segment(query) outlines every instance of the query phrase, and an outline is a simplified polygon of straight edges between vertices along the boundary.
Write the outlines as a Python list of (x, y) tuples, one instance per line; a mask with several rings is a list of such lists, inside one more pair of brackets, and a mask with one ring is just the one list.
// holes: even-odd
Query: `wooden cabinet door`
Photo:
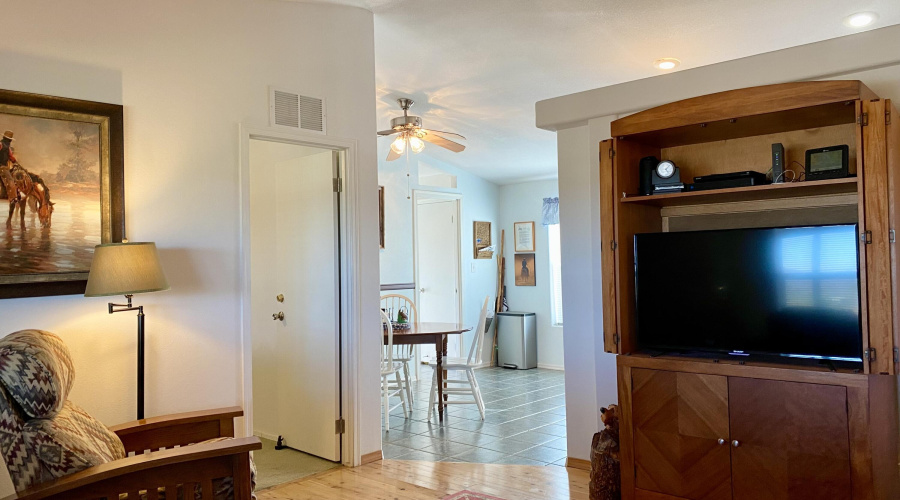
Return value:
[(640, 489), (692, 500), (716, 500), (732, 498), (728, 408), (728, 383), (726, 377), (719, 376), (641, 369), (633, 369), (632, 374), (632, 409), (635, 486)]
[(898, 349), (900, 345), (900, 242), (896, 242), (896, 236), (900, 229), (900, 113), (889, 99), (885, 103), (886, 119), (886, 131), (887, 165), (889, 184), (889, 194), (890, 226), (895, 235), (894, 241), (890, 243), (891, 265), (891, 282), (893, 293), (892, 301), (893, 309), (893, 342), (892, 351), (894, 374), (900, 373), (900, 353)]
[(852, 498), (846, 387), (729, 377), (729, 408), (732, 444), (731, 449), (734, 500), (811, 500)]
[(863, 198), (860, 202), (862, 241), (859, 248), (864, 254), (864, 274), (862, 283), (865, 287), (861, 292), (865, 294), (864, 309), (867, 313), (865, 324), (868, 335), (869, 358), (868, 371), (872, 373), (894, 374), (893, 353), (893, 308), (891, 263), (889, 178), (887, 160), (885, 100), (867, 100), (862, 102), (862, 123), (863, 169), (860, 175), (863, 186)]
[(614, 353), (620, 353), (618, 338), (616, 314), (616, 276), (615, 253), (616, 246), (614, 225), (615, 215), (615, 204), (613, 180), (613, 141), (610, 139), (600, 142), (599, 176), (600, 191), (599, 195), (600, 205), (601, 261), (602, 296), (602, 320), (605, 352)]

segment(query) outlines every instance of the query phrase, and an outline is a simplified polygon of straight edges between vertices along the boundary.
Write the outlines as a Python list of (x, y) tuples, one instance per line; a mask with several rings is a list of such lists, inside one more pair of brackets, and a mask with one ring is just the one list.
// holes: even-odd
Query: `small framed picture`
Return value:
[(535, 228), (535, 224), (532, 220), (531, 222), (514, 222), (515, 252), (534, 252), (535, 250), (534, 236)]
[(536, 286), (535, 267), (535, 253), (524, 253), (522, 254), (515, 254), (515, 286)]

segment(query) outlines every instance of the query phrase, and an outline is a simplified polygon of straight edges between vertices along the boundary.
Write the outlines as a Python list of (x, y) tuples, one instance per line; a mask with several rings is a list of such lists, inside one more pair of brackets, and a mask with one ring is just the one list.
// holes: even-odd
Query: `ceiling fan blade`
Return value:
[(401, 157), (401, 154), (397, 153), (392, 149), (390, 149), (386, 161), (393, 161)]
[(421, 129), (427, 133), (432, 134), (436, 133), (439, 134), (446, 136), (453, 136), (460, 139), (465, 140), (466, 140), (466, 137), (462, 136), (462, 135), (450, 132), (431, 130), (425, 129)]
[(464, 145), (463, 145), (437, 135), (433, 133), (428, 133), (422, 137), (423, 140), (439, 146), (443, 147), (454, 152), (461, 152), (466, 149)]
[(390, 130), (385, 130), (377, 132), (377, 135), (382, 136), (387, 136), (395, 134), (401, 132), (400, 130), (388, 129)]

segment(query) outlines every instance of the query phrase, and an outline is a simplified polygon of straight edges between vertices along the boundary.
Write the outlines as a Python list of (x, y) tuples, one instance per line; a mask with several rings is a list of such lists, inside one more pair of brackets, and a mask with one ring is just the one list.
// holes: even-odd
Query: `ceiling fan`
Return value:
[(408, 147), (413, 153), (419, 153), (424, 149), (426, 141), (454, 152), (462, 152), (466, 147), (443, 136), (451, 136), (465, 140), (463, 136), (455, 133), (429, 130), (422, 127), (421, 117), (408, 115), (408, 110), (414, 103), (413, 99), (401, 98), (397, 100), (404, 113), (403, 117), (398, 117), (391, 120), (391, 129), (377, 132), (378, 136), (388, 136), (399, 134), (397, 138), (391, 143), (391, 149), (387, 157), (387, 161), (392, 161), (398, 159)]

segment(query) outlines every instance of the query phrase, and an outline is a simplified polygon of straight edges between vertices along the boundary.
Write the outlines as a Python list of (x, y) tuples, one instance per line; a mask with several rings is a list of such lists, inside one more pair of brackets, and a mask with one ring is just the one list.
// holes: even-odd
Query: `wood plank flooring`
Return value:
[(340, 467), (257, 493), (259, 500), (363, 499), (380, 500), (436, 500), (464, 489), (512, 500), (588, 500), (589, 473), (583, 470), (554, 466), (537, 466), (384, 460), (355, 468)]

